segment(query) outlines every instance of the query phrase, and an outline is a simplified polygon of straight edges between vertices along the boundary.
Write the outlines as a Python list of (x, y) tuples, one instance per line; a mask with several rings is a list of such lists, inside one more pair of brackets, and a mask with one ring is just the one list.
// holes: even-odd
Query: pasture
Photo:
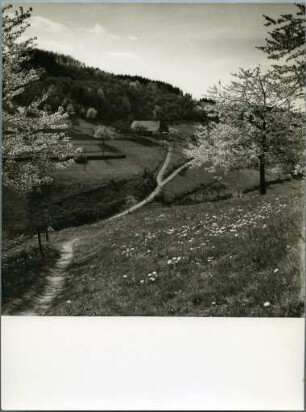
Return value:
[(107, 142), (107, 146), (111, 148), (113, 152), (125, 154), (125, 159), (91, 160), (86, 164), (84, 171), (84, 166), (76, 163), (66, 169), (59, 170), (54, 173), (54, 179), (57, 184), (66, 185), (81, 184), (90, 187), (95, 187), (109, 183), (112, 180), (118, 181), (132, 179), (141, 176), (145, 171), (152, 172), (156, 170), (164, 156), (164, 150), (161, 146), (157, 145), (153, 147), (148, 147), (147, 145), (129, 140), (116, 140)]
[[(134, 179), (141, 176), (145, 172), (154, 173), (162, 160), (164, 155), (164, 150), (160, 145), (151, 143), (137, 136), (124, 136), (114, 132), (114, 139), (105, 141), (105, 154), (111, 153), (124, 155), (125, 159), (89, 160), (85, 167), (77, 163), (66, 169), (56, 171), (53, 176), (56, 184), (65, 185), (73, 185), (77, 184), (91, 188), (95, 188), (99, 186), (108, 184), (111, 180), (116, 181)], [(81, 119), (74, 122), (69, 130), (71, 140), (75, 147), (83, 147), (85, 153), (100, 153), (102, 149), (102, 142), (93, 137), (96, 126), (94, 123)]]

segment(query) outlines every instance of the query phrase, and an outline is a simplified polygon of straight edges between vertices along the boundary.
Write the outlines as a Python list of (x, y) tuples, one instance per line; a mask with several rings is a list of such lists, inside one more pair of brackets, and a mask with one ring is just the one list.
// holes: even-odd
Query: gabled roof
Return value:
[(160, 121), (158, 120), (146, 120), (142, 121), (140, 120), (136, 120), (132, 122), (131, 127), (133, 129), (135, 129), (139, 127), (142, 127), (146, 129), (146, 131), (153, 132), (159, 131), (160, 127)]

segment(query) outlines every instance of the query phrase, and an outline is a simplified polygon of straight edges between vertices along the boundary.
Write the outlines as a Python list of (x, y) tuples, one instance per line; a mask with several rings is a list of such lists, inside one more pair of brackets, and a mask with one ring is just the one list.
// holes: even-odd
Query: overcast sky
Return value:
[(38, 38), (37, 44), (40, 48), (68, 54), (90, 66), (98, 67), (109, 72), (141, 75), (145, 77), (166, 81), (176, 86), (198, 98), (220, 80), (227, 82), (231, 72), (236, 72), (239, 67), (250, 67), (260, 64), (266, 68), (270, 63), (263, 52), (256, 50), (255, 46), (262, 45), (267, 31), (262, 15), (277, 16), (283, 13), (295, 13), (295, 6), (291, 4), (204, 4), (200, 5), (158, 4), (115, 4), (111, 5), (101, 4), (96, 5), (68, 4), (33, 4), (32, 25), (28, 32)]

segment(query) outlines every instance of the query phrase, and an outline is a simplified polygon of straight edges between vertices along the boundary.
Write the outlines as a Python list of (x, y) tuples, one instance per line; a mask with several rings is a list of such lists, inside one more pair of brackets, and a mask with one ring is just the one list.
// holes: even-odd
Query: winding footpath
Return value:
[[(66, 269), (72, 260), (74, 248), (79, 239), (77, 238), (73, 238), (62, 243), (61, 248), (61, 255), (54, 268), (49, 269), (47, 278), (46, 279), (47, 283), (43, 293), (34, 298), (33, 304), (30, 310), (19, 313), (17, 315), (27, 315), (29, 316), (42, 315), (46, 314), (53, 301), (60, 293), (64, 287), (66, 275)], [(165, 159), (160, 168), (157, 174), (156, 179), (157, 186), (145, 199), (130, 208), (107, 219), (102, 222), (114, 220), (129, 214), (139, 209), (154, 200), (164, 186), (165, 185), (189, 165), (190, 161), (175, 169), (167, 178), (163, 179), (166, 171), (171, 161), (173, 152), (173, 147), (167, 143), (167, 153)], [(166, 145), (159, 143), (163, 147)]]
[(76, 237), (75, 239), (69, 240), (63, 243), (61, 247), (61, 255), (54, 268), (49, 270), (49, 274), (46, 278), (47, 283), (44, 292), (40, 295), (34, 298), (33, 306), (31, 310), (19, 313), (19, 315), (27, 315), (31, 316), (38, 315), (44, 315), (49, 308), (51, 304), (54, 299), (62, 290), (64, 286), (65, 281), (66, 269), (72, 260), (73, 254), (73, 250), (74, 246), (78, 240)]
[(176, 169), (166, 178), (163, 180), (165, 172), (171, 161), (173, 150), (172, 146), (168, 145), (168, 149), (167, 154), (165, 160), (160, 169), (156, 177), (156, 181), (157, 185), (155, 189), (151, 193), (150, 195), (140, 202), (126, 210), (105, 220), (105, 221), (109, 221), (117, 219), (135, 211), (139, 209), (149, 203), (153, 201), (160, 192), (164, 185), (165, 185), (176, 176), (183, 170), (187, 168), (190, 163), (190, 160)]

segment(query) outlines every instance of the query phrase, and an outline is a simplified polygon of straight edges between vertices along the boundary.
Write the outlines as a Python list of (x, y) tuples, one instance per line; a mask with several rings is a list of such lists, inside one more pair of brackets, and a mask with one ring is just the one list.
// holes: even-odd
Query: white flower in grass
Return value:
[(266, 301), (268, 302), (266, 302), (262, 305), (265, 307), (269, 307), (271, 305), (270, 302)]
[(155, 282), (156, 280), (156, 278), (152, 277), (150, 279), (151, 282)]
[(139, 282), (143, 284), (144, 282), (144, 280), (142, 280)]
[(280, 270), (277, 268), (275, 270), (274, 268), (274, 273), (276, 273)]
[(71, 302), (71, 300), (67, 300), (67, 303), (70, 304)]
[(127, 278), (127, 275), (123, 275), (123, 278)]

